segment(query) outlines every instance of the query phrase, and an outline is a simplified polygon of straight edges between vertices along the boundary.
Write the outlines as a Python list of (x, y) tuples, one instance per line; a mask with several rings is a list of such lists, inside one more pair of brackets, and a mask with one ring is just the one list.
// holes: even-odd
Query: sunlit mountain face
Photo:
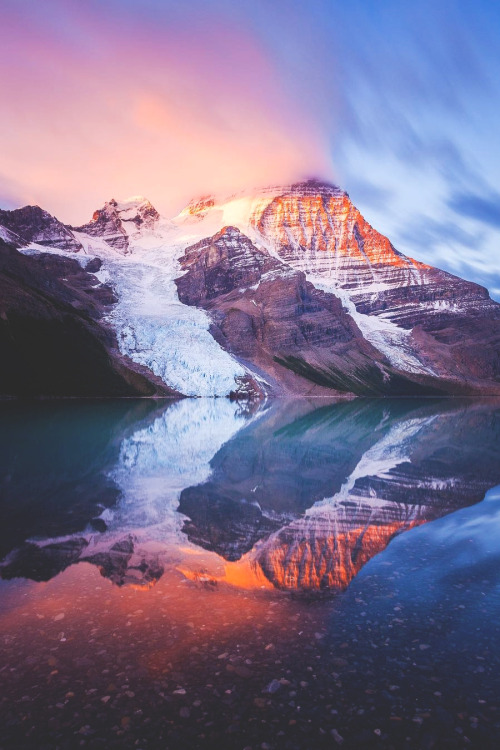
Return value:
[[(318, 406), (311, 402), (278, 403), (249, 409), (228, 400), (183, 400), (168, 406), (141, 402), (131, 406), (118, 401), (108, 407), (61, 406), (55, 412), (42, 405), (26, 413), (32, 438), (26, 443), (15, 427), (17, 412), (3, 406), (5, 422), (14, 421), (1, 457), (10, 467), (3, 480), (7, 521), (2, 530), (2, 579), (24, 577), (39, 581), (48, 580), (71, 565), (89, 562), (118, 586), (153, 587), (168, 569), (180, 571), (185, 578), (206, 584), (321, 595), (341, 593), (369, 560), (385, 549), (395, 536), (482, 500), (486, 491), (499, 482), (500, 411), (489, 403), (394, 401), (365, 401)], [(38, 450), (40, 430), (46, 435), (42, 452)]]
[(344, 190), (328, 182), (312, 179), (292, 184), (243, 191), (225, 197), (207, 196), (193, 200), (176, 217), (162, 217), (146, 198), (110, 199), (81, 227), (68, 226), (35, 205), (0, 213), (0, 288), (2, 292), (0, 351), (8, 365), (0, 373), (0, 395), (187, 396), (264, 400), (269, 397), (438, 396), (490, 396), (500, 394), (500, 305), (480, 286), (403, 254), (365, 219)]

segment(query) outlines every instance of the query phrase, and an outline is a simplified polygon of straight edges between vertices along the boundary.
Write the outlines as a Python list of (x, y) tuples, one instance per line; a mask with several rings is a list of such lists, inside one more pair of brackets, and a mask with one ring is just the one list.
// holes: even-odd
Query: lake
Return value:
[(84, 748), (290, 750), (325, 748), (498, 748), (500, 741), (500, 402), (447, 399), (363, 399), (335, 404), (319, 401), (268, 402), (260, 407), (221, 399), (186, 399), (175, 402), (150, 400), (10, 402), (0, 403), (0, 749)]

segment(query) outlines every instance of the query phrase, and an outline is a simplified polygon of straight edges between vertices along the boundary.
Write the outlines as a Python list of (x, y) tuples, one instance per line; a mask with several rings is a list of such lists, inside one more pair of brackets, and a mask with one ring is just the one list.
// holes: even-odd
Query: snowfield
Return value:
[[(254, 378), (262, 382), (262, 378), (244, 367), (215, 341), (210, 332), (210, 318), (205, 311), (181, 303), (178, 297), (175, 279), (183, 275), (179, 260), (188, 246), (216, 233), (226, 225), (236, 226), (256, 241), (260, 239), (250, 225), (253, 213), (272, 200), (273, 193), (257, 197), (236, 197), (205, 212), (192, 214), (187, 208), (172, 220), (161, 219), (153, 229), (143, 229), (129, 233), (130, 245), (126, 253), (113, 249), (105, 241), (78, 232), (74, 232), (87, 254), (99, 256), (104, 262), (97, 275), (100, 281), (112, 284), (119, 301), (106, 319), (116, 332), (120, 351), (135, 362), (148, 368), (169, 386), (187, 396), (214, 397), (227, 396), (238, 387), (237, 378), (250, 374)], [(145, 198), (135, 198), (118, 203), (122, 215), (134, 215), (137, 211), (136, 203)]]
[(436, 374), (432, 369), (421, 362), (411, 349), (411, 330), (404, 329), (382, 315), (368, 315), (358, 312), (348, 290), (341, 288), (333, 278), (306, 273), (306, 277), (316, 288), (335, 295), (341, 299), (344, 307), (355, 322), (366, 340), (387, 357), (388, 361), (396, 368), (416, 374), (432, 375)]
[[(252, 240), (255, 245), (281, 260), (276, 247), (262, 236), (256, 227), (256, 218), (283, 188), (270, 188), (261, 192), (236, 195), (222, 202), (210, 197), (191, 202), (178, 216), (170, 220), (162, 218), (154, 221), (146, 214), (142, 225), (129, 220), (141, 215), (142, 208), (152, 206), (142, 196), (114, 203), (123, 221), (129, 244), (125, 249), (112, 248), (103, 238), (73, 230), (73, 235), (82, 244), (83, 252), (76, 253), (34, 244), (21, 251), (27, 253), (52, 252), (76, 259), (85, 267), (91, 257), (100, 257), (103, 267), (95, 274), (101, 283), (109, 283), (115, 291), (118, 301), (106, 318), (116, 333), (120, 351), (135, 362), (148, 368), (167, 385), (185, 395), (203, 397), (224, 397), (238, 388), (238, 378), (247, 375), (261, 381), (257, 374), (221, 348), (210, 333), (210, 318), (205, 311), (180, 303), (175, 280), (183, 274), (179, 261), (187, 247), (216, 233), (226, 226), (235, 226)], [(317, 288), (336, 295), (368, 341), (388, 358), (392, 365), (403, 371), (431, 375), (436, 374), (418, 359), (411, 347), (411, 333), (382, 316), (361, 314), (356, 309), (349, 290), (341, 289), (335, 270), (335, 257), (332, 253), (329, 264), (315, 270), (306, 257), (290, 263), (291, 267), (304, 271), (309, 281)], [(379, 284), (372, 292), (380, 291)]]
[(182, 275), (178, 260), (185, 248), (163, 246), (154, 250), (134, 252), (127, 256), (106, 259), (101, 270), (111, 282), (119, 299), (107, 319), (116, 331), (120, 351), (139, 364), (146, 366), (169, 386), (186, 395), (203, 397), (226, 396), (236, 388), (236, 377), (245, 375), (245, 370), (232, 356), (222, 349), (209, 332), (210, 320), (207, 314), (202, 310), (182, 304), (178, 298), (175, 279)]

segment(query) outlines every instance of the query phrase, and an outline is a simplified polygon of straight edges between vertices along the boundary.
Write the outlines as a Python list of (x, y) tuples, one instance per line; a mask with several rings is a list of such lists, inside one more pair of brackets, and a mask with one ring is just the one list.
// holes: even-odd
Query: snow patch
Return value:
[[(355, 322), (363, 335), (373, 346), (386, 356), (390, 363), (398, 369), (416, 374), (422, 374), (436, 376), (434, 370), (420, 361), (413, 351), (411, 343), (411, 331), (400, 327), (392, 321), (380, 316), (362, 314), (358, 312), (351, 296), (351, 292), (339, 286), (332, 278), (308, 273), (307, 278), (315, 287), (323, 291), (335, 294), (342, 302), (343, 306)], [(355, 294), (359, 293), (356, 289)]]
[[(415, 436), (423, 429), (431, 424), (437, 418), (433, 416), (424, 418), (406, 420), (397, 424), (379, 441), (363, 455), (358, 463), (337, 493), (333, 496), (317, 502), (306, 512), (306, 517), (313, 516), (317, 514), (323, 516), (326, 508), (334, 508), (348, 501), (356, 500), (354, 489), (357, 480), (367, 477), (387, 477), (390, 472), (399, 465), (410, 460), (410, 446), (414, 445)], [(387, 507), (388, 501), (374, 496), (369, 498), (363, 497), (358, 500), (363, 504), (367, 504), (371, 507)]]

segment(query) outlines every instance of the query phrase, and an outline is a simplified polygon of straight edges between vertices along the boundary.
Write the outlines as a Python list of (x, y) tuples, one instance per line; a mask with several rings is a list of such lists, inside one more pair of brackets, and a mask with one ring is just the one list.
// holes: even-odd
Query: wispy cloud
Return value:
[(446, 245), (452, 247), (459, 245), (464, 248), (471, 249), (481, 243), (482, 235), (464, 229), (456, 223), (448, 220), (443, 221), (427, 215), (420, 215), (416, 214), (412, 222), (404, 227), (399, 234), (406, 244), (413, 246), (417, 250), (422, 251), (422, 248), (439, 244)]
[(496, 33), (500, 25), (500, 4), (490, 1), (421, 0), (417, 3), (315, 0), (314, 4), (296, 0), (192, 0), (183, 4), (173, 0), (86, 0), (85, 4), (74, 0), (4, 0), (0, 5), (0, 66), (10, 74), (1, 77), (0, 149), (5, 180), (0, 179), (0, 195), (7, 201), (37, 202), (64, 220), (79, 224), (110, 195), (145, 194), (163, 211), (170, 213), (196, 193), (292, 180), (311, 175), (334, 180), (347, 189), (362, 211), (402, 249), (431, 262), (441, 262), (448, 252), (448, 266), (461, 267), (474, 278), (483, 278), (490, 263), (493, 284), (500, 238), (498, 123), (500, 119), (500, 50)]
[(448, 201), (449, 207), (459, 215), (471, 218), (478, 222), (483, 223), (496, 228), (500, 228), (500, 193), (492, 191), (487, 195), (480, 195), (473, 193), (462, 192), (453, 194)]

